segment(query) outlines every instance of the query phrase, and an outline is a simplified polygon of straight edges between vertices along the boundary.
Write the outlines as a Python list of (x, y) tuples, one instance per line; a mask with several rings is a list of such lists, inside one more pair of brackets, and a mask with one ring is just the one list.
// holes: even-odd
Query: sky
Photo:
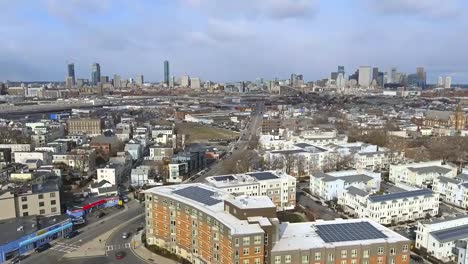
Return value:
[(226, 82), (243, 80), (287, 78), (293, 73), (303, 74), (305, 80), (327, 79), (332, 71), (336, 71), (337, 65), (345, 65), (347, 74), (352, 74), (361, 64), (379, 67), (383, 71), (388, 71), (394, 66), (403, 72), (414, 73), (417, 66), (425, 66), (430, 82), (435, 82), (439, 75), (451, 75), (454, 83), (468, 83), (468, 1), (464, 0), (13, 0), (0, 0), (2, 19), (0, 26), (0, 80), (31, 81), (64, 81), (68, 63), (75, 63), (76, 77), (91, 79), (91, 63), (100, 62), (102, 75), (120, 74), (124, 78), (134, 77), (138, 74), (144, 74), (146, 81), (161, 81), (163, 77), (163, 60), (170, 60), (171, 75), (179, 76), (185, 74), (207, 80)]

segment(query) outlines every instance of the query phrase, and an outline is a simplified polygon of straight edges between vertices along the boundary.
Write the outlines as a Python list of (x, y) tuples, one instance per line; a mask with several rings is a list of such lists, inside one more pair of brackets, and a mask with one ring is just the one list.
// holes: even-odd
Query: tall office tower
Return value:
[(170, 72), (169, 65), (169, 61), (165, 60), (164, 63), (164, 83), (167, 85), (169, 85), (170, 79), (169, 81)]
[(372, 80), (372, 74), (371, 67), (369, 66), (361, 66), (359, 67), (358, 82), (359, 86), (366, 88), (370, 87)]
[(417, 74), (422, 83), (423, 86), (425, 86), (427, 82), (427, 75), (425, 71), (424, 67), (417, 67)]
[(144, 83), (144, 76), (141, 74), (140, 74), (136, 76), (136, 84), (140, 86), (142, 86)]
[(442, 76), (439, 76), (438, 78), (437, 87), (441, 88), (444, 87), (444, 80)]
[(75, 85), (75, 70), (74, 65), (75, 64), (72, 63), (68, 64), (68, 77), (71, 77), (72, 79), (72, 85)]
[(295, 86), (296, 76), (296, 74), (291, 74), (290, 80), (290, 84), (291, 86)]
[(92, 66), (92, 70), (91, 77), (92, 83), (93, 85), (97, 85), (100, 80), (101, 76), (101, 71), (99, 63), (93, 63)]
[(337, 79), (336, 80), (336, 84), (337, 88), (340, 88), (341, 89), (345, 87), (345, 79), (343, 73), (338, 73)]
[(397, 73), (397, 69), (396, 67), (392, 67), (391, 70), (390, 77), (388, 81), (390, 82), (388, 83), (396, 83), (397, 81), (396, 82), (397, 76), (396, 77)]
[(175, 80), (175, 76), (171, 76), (169, 80), (169, 84), (168, 84), (170, 88), (176, 87), (175, 86), (175, 82), (176, 84)]
[(384, 86), (384, 82), (385, 84), (384, 79), (385, 77), (383, 76), (385, 76), (383, 72), (380, 72), (379, 71), (377, 80), (378, 86), (383, 88)]
[(200, 89), (201, 87), (201, 83), (200, 78), (196, 77), (195, 77), (191, 78), (191, 80), (190, 85), (192, 89)]
[(109, 76), (101, 76), (100, 78), (100, 82), (104, 84), (104, 83), (108, 83), (109, 81)]
[(190, 77), (187, 75), (183, 75), (181, 78), (181, 86), (184, 87), (190, 87)]
[(333, 80), (337, 80), (339, 73), (337, 72), (331, 72), (331, 77), (330, 75), (331, 78), (329, 79)]
[(445, 86), (443, 86), (447, 89), (450, 89), (451, 87), (452, 81), (452, 77), (450, 76), (446, 76), (445, 79)]
[(300, 75), (296, 74), (291, 74), (290, 85), (294, 87), (297, 87), (302, 85), (303, 83), (303, 75), (299, 74)]
[(120, 88), (121, 86), (121, 76), (116, 74), (115, 73), (113, 80), (113, 84), (114, 88)]
[(379, 71), (378, 67), (374, 67), (372, 70), (372, 80), (377, 80), (378, 78)]
[(342, 73), (343, 76), (345, 76), (345, 67), (343, 66), (338, 66), (338, 72), (337, 70), (338, 74), (341, 73)]

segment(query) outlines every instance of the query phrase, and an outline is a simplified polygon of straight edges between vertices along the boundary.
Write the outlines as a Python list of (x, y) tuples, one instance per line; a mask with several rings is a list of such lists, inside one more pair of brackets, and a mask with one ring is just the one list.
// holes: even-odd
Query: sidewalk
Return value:
[(143, 261), (147, 263), (169, 264), (176, 264), (179, 263), (175, 261), (158, 255), (146, 249), (142, 241), (141, 240), (142, 232), (144, 231), (140, 231), (133, 236), (132, 240), (135, 243), (131, 248), (132, 253)]

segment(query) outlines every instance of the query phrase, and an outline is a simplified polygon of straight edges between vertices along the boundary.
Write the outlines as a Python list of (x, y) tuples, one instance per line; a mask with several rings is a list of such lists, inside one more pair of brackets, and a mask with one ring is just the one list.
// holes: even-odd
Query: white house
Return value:
[(345, 171), (341, 171), (326, 173), (316, 171), (311, 173), (310, 180), (310, 189), (312, 193), (327, 201), (329, 201), (339, 197), (348, 187), (353, 186), (367, 191), (368, 192), (377, 192), (380, 188), (381, 178), (381, 174), (363, 170), (349, 170)]
[(281, 172), (269, 171), (262, 172), (253, 172), (241, 174), (227, 175), (214, 176), (206, 178), (205, 181), (209, 184), (219, 189), (222, 189), (230, 193), (237, 195), (260, 196), (268, 196), (273, 202), (277, 206), (277, 210), (285, 210), (294, 209), (296, 204), (296, 179), (292, 176)]
[(101, 168), (97, 169), (97, 181), (100, 182), (104, 180), (109, 182), (110, 184), (115, 185), (119, 184), (121, 181), (123, 170), (124, 169), (122, 166), (114, 164), (110, 164), (103, 168)]
[(138, 166), (138, 167), (131, 170), (131, 185), (134, 186), (142, 186), (148, 183), (149, 178), (152, 168), (151, 170), (151, 166), (147, 166), (141, 165), (143, 166)]
[(50, 164), (51, 162), (51, 157), (48, 152), (44, 151), (45, 152), (36, 151), (34, 152), (14, 152), (14, 161), (17, 163), (21, 163), (25, 164), (27, 160), (41, 160), (43, 165), (44, 164)]
[(124, 150), (128, 152), (131, 156), (133, 160), (138, 160), (142, 155), (142, 148), (141, 144), (137, 143), (127, 143), (125, 146)]
[[(418, 222), (418, 226), (416, 232), (416, 240), (415, 247), (419, 249), (427, 251), (427, 253), (444, 262), (454, 261), (458, 256), (452, 252), (457, 246), (457, 241), (464, 240), (464, 241), (468, 240), (468, 215), (464, 214), (451, 217), (436, 219), (432, 219)], [(465, 262), (456, 262), (459, 263), (467, 263)], [(464, 256), (462, 260), (466, 257)]]
[(420, 189), (380, 195), (370, 195), (363, 190), (351, 186), (339, 197), (338, 204), (342, 206), (343, 210), (359, 218), (368, 218), (373, 220), (382, 224), (393, 224), (421, 219), (427, 216), (436, 216), (439, 211), (439, 195), (429, 189)]
[(162, 147), (152, 147), (149, 149), (150, 151), (149, 159), (152, 160), (156, 160), (160, 161), (166, 158), (170, 158), (173, 156), (174, 152), (172, 148)]
[(449, 178), (455, 178), (457, 175), (457, 167), (450, 164), (444, 164), (442, 160), (433, 161), (416, 163), (394, 165), (390, 165), (389, 180), (394, 183), (403, 182), (410, 185), (424, 188), (433, 183), (435, 178), (442, 176)]
[(468, 209), (468, 174), (463, 173), (454, 178), (450, 178), (442, 176), (435, 178), (432, 188), (433, 188), (433, 191), (439, 193), (442, 200), (446, 202), (460, 207)]
[(188, 164), (189, 163), (183, 162), (179, 163), (172, 163), (168, 164), (169, 176), (167, 180), (167, 182), (174, 183), (180, 183), (184, 180), (183, 179), (187, 174), (189, 169)]

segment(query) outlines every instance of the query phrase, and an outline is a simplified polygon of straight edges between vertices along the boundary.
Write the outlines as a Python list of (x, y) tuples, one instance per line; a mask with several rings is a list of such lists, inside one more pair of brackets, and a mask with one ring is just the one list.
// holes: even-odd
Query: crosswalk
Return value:
[(124, 249), (128, 249), (132, 246), (131, 245), (130, 243), (126, 243), (124, 244), (110, 245), (106, 246), (106, 251), (111, 251)]
[(63, 242), (57, 242), (52, 245), (51, 249), (62, 252), (66, 253), (70, 253), (78, 249), (79, 247), (79, 246), (71, 244), (61, 243)]

